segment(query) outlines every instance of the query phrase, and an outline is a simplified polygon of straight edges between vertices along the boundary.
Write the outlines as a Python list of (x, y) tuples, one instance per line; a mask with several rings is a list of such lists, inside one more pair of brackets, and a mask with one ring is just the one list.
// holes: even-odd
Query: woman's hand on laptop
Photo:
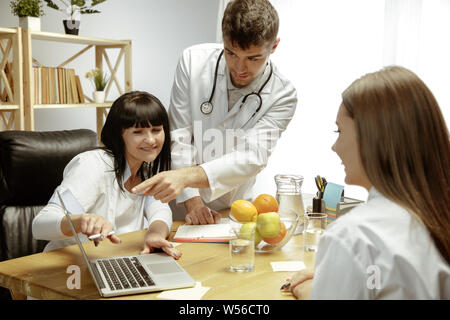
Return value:
[(140, 254), (148, 254), (153, 252), (157, 249), (161, 249), (167, 254), (177, 260), (182, 256), (181, 252), (180, 252), (174, 248), (172, 244), (163, 237), (160, 235), (156, 233), (147, 233), (144, 242), (144, 247)]

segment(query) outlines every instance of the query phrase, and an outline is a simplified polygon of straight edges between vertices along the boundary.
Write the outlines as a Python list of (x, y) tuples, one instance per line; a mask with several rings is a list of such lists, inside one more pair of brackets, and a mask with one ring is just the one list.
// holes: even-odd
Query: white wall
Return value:
[(275, 193), (274, 175), (281, 172), (304, 175), (305, 180), (301, 191), (309, 193), (317, 191), (313, 177), (319, 174), (325, 176), (327, 180), (344, 185), (346, 195), (360, 199), (366, 199), (367, 191), (362, 187), (345, 185), (345, 173), (340, 158), (330, 149), (337, 138), (335, 120), (341, 100), (341, 92), (356, 79), (367, 73), (377, 71), (386, 65), (397, 64), (408, 68), (421, 77), (436, 97), (448, 126), (450, 119), (450, 96), (449, 92), (450, 70), (450, 47), (448, 39), (450, 35), (450, 1), (432, 0), (338, 0), (271, 0), (280, 15), (280, 43), (272, 58), (282, 72), (296, 86), (299, 100), (296, 113), (289, 126), (282, 136), (266, 167), (257, 178), (256, 194), (263, 192)]
[[(108, 0), (98, 6), (101, 14), (82, 15), (79, 35), (83, 36), (113, 39), (132, 39), (133, 90), (145, 90), (157, 96), (168, 109), (172, 83), (176, 64), (183, 49), (193, 44), (205, 42), (215, 42), (218, 0)], [(35, 127), (36, 131), (86, 128), (96, 131), (96, 114), (94, 109), (90, 108), (71, 109), (35, 110)], [(49, 66), (56, 66), (83, 48), (85, 45), (59, 44), (33, 40), (33, 56), (42, 64)], [(76, 72), (80, 76), (85, 93), (90, 95), (94, 87), (84, 77), (85, 73), (95, 66), (94, 47), (67, 67), (74, 67)], [(64, 33), (62, 21), (65, 17), (63, 13), (44, 6), (45, 15), (41, 19), (41, 31)], [(0, 0), (0, 27), (18, 27), (18, 18), (10, 13), (9, 0)], [(118, 97), (118, 91), (113, 87), (108, 100), (113, 100)], [(109, 54), (113, 67), (118, 53), (118, 49)], [(123, 80), (123, 65), (119, 70), (119, 79)], [(106, 62), (103, 67), (108, 71)], [(121, 82), (122, 90), (125, 86)]]
[(313, 179), (319, 174), (332, 182), (345, 185), (345, 195), (360, 199), (366, 199), (368, 193), (364, 188), (345, 184), (345, 173), (340, 159), (331, 149), (337, 137), (335, 124), (336, 116), (341, 100), (341, 93), (351, 82), (365, 73), (380, 69), (382, 65), (383, 41), (383, 3), (377, 0), (367, 1), (341, 1), (325, 0), (317, 1), (271, 0), (280, 15), (280, 43), (272, 58), (285, 76), (292, 81), (297, 90), (298, 100), (297, 110), (290, 124), (281, 137), (271, 157), (267, 166), (257, 179), (256, 194), (265, 190), (269, 193), (274, 193), (276, 188), (273, 178), (276, 173), (286, 173), (302, 175), (305, 179), (301, 190), (306, 193), (314, 193), (318, 190)]

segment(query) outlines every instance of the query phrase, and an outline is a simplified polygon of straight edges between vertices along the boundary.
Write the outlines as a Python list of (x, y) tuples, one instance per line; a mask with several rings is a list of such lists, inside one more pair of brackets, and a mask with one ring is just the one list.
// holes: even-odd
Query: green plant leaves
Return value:
[(47, 4), (47, 6), (56, 10), (59, 10), (59, 7), (51, 0), (44, 0)]
[(80, 12), (82, 14), (88, 14), (99, 13), (101, 12), (97, 10), (89, 9), (83, 10), (83, 7)]
[[(76, 11), (78, 11), (78, 9), (81, 14), (89, 14), (100, 13), (100, 11), (91, 8), (93, 7), (106, 1), (107, 0), (92, 0), (91, 4), (87, 6), (86, 0), (71, 0), (70, 3), (70, 7), (67, 2), (62, 2), (66, 8), (71, 8), (71, 14), (72, 14)], [(62, 11), (64, 12), (54, 1), (50, 0), (44, 0), (47, 4), (47, 6), (53, 9)], [(17, 1), (37, 1), (39, 2), (43, 0), (14, 0)], [(75, 10), (73, 9), (76, 8)]]
[(92, 70), (86, 74), (86, 78), (90, 79), (92, 80), (97, 91), (103, 91), (105, 88), (109, 80), (107, 75), (102, 73), (104, 72), (103, 71), (97, 68)]
[(107, 0), (93, 0), (91, 6), (92, 7), (96, 6), (97, 5), (106, 1)]
[(10, 2), (10, 5), (12, 14), (21, 17), (39, 17), (44, 15), (45, 14), (43, 10), (42, 9), (43, 3), (42, 5), (42, 0), (14, 0)]
[(84, 7), (86, 5), (86, 1), (84, 0), (71, 0), (71, 4), (72, 6), (75, 5), (79, 7)]

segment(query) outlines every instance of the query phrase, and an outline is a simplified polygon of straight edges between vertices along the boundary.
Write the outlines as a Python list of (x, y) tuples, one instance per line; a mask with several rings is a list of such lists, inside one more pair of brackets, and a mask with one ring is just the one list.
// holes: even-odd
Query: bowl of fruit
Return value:
[(237, 200), (233, 202), (229, 215), (229, 219), (231, 228), (235, 233), (242, 232), (247, 232), (252, 229), (255, 229), (254, 243), (256, 252), (271, 252), (279, 249), (289, 242), (297, 227), (300, 218), (299, 213), (292, 210), (284, 211), (279, 211), (277, 201), (273, 196), (266, 194), (261, 194), (252, 202), (244, 200)]

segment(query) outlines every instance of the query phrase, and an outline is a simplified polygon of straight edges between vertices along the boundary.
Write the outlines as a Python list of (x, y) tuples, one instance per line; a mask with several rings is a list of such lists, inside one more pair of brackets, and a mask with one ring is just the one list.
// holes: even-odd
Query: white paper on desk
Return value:
[(229, 224), (225, 223), (218, 224), (198, 225), (183, 225), (178, 228), (176, 234), (174, 235), (174, 239), (177, 238), (193, 239), (198, 238), (218, 238), (229, 237), (231, 234), (231, 229)]
[(205, 293), (211, 288), (207, 287), (203, 287), (200, 282), (196, 282), (196, 283), (195, 287), (191, 288), (162, 291), (157, 297), (158, 298), (162, 299), (181, 300), (200, 300)]
[(306, 267), (303, 261), (282, 261), (278, 262), (270, 262), (273, 270), (274, 272), (283, 271), (299, 271), (305, 269), (306, 269)]

